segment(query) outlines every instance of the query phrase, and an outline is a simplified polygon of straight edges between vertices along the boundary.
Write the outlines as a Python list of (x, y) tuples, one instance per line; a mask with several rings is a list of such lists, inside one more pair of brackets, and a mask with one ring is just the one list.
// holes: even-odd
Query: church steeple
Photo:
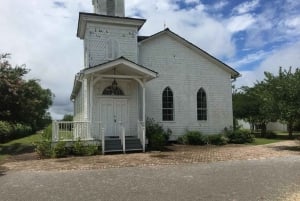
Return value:
[(92, 0), (92, 1), (94, 8), (94, 13), (102, 15), (114, 16), (123, 17), (125, 16), (125, 11), (124, 0)]

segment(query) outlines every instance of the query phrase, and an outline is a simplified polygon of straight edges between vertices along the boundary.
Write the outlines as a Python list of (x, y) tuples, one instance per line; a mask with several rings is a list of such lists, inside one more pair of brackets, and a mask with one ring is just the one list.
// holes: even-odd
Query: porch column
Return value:
[(146, 97), (146, 93), (145, 84), (144, 82), (142, 87), (143, 91), (143, 112), (142, 116), (144, 124), (145, 124), (146, 118), (146, 112), (145, 114), (146, 108), (146, 99), (145, 101)]
[(86, 77), (83, 82), (83, 99), (84, 103), (83, 101), (84, 117), (84, 121), (88, 121), (88, 83)]
[(92, 122), (93, 116), (93, 90), (94, 92), (93, 85), (94, 87), (93, 82), (94, 78), (93, 75), (90, 79), (89, 84), (89, 96), (90, 94), (89, 99), (89, 121), (90, 129), (89, 127), (90, 133), (89, 137), (92, 138), (94, 138), (94, 134), (95, 126), (94, 122)]

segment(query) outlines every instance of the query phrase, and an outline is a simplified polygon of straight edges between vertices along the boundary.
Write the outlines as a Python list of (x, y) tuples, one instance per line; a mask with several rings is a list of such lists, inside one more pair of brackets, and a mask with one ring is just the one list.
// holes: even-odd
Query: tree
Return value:
[(266, 127), (267, 123), (274, 119), (274, 115), (272, 111), (272, 106), (267, 103), (264, 94), (265, 88), (265, 84), (257, 82), (254, 87), (250, 88), (251, 87), (243, 87), (238, 91), (233, 94), (233, 111), (234, 117), (238, 119), (242, 119), (250, 123), (251, 132), (253, 132), (255, 124), (260, 124), (262, 128), (261, 131), (261, 135), (265, 137), (266, 131)]
[(287, 123), (287, 127), (288, 131), (290, 137), (292, 137), (293, 131), (293, 127), (298, 118), (300, 120), (300, 69), (297, 68), (293, 74), (291, 66), (288, 70), (283, 70), (280, 66), (278, 76), (274, 76), (273, 74), (266, 72), (264, 77), (266, 77), (264, 81), (268, 87), (268, 91), (269, 95), (276, 106), (277, 115), (279, 120)]
[(289, 136), (292, 137), (294, 124), (300, 119), (300, 69), (296, 69), (293, 74), (291, 67), (289, 70), (283, 70), (280, 66), (278, 75), (276, 76), (266, 71), (264, 80), (260, 82), (256, 82), (252, 88), (247, 87), (243, 87), (240, 92), (233, 94), (233, 104), (235, 117), (244, 119), (252, 124), (255, 122), (262, 124), (262, 137), (266, 132), (266, 126), (269, 121), (278, 121), (285, 122), (287, 125)]
[(65, 114), (63, 117), (62, 121), (73, 121), (73, 115), (69, 114)]
[(38, 80), (25, 80), (24, 77), (29, 71), (29, 69), (25, 69), (25, 65), (13, 67), (8, 61), (10, 54), (1, 54), (0, 59), (0, 120), (11, 122), (15, 122), (22, 123), (32, 126), (33, 129), (36, 129), (44, 125), (40, 125), (44, 118), (48, 118), (47, 114), (47, 110), (52, 103), (52, 99), (53, 95), (50, 89), (43, 89), (39, 84)]

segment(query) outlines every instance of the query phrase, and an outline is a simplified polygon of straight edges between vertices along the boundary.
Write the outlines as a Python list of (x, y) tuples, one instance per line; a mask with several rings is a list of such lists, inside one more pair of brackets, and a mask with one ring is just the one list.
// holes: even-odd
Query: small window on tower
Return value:
[(115, 0), (107, 0), (107, 15), (114, 16), (115, 16), (115, 6), (116, 8), (115, 4)]
[(119, 45), (118, 41), (110, 39), (108, 39), (107, 42), (106, 47), (107, 45), (106, 50), (106, 55), (108, 60), (112, 60), (118, 58), (119, 56)]

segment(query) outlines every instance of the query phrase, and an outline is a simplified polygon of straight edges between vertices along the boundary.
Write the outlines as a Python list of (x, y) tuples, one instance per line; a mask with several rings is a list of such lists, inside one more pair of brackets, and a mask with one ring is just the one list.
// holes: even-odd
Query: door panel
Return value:
[(122, 123), (125, 127), (125, 128), (127, 132), (128, 110), (127, 100), (123, 99), (101, 99), (100, 102), (100, 117), (101, 117), (100, 121), (104, 124), (105, 128), (105, 135), (108, 136), (119, 136), (119, 122), (123, 122)]
[(114, 113), (113, 111), (114, 107), (113, 100), (111, 99), (104, 99), (99, 102), (101, 102), (100, 111), (101, 121), (105, 127), (105, 132), (106, 136), (115, 136), (116, 134), (115, 130), (114, 117)]

